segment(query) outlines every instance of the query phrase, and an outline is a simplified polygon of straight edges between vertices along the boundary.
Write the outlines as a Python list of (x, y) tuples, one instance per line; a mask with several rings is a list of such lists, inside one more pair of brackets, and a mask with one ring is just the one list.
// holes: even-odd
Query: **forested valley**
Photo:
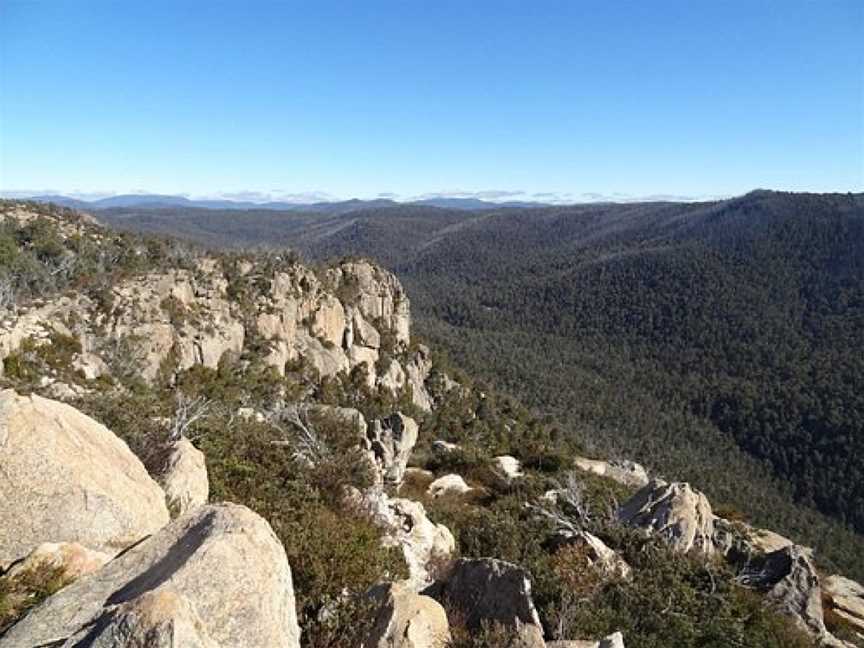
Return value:
[(689, 204), (675, 203), (610, 204), (468, 212), (417, 206), (362, 210), (339, 215), (183, 210), (106, 210), (97, 216), (113, 226), (176, 234), (213, 245), (246, 247), (289, 244), (312, 260), (352, 255), (373, 257), (396, 272), (411, 295), (418, 330), (458, 365), (542, 412), (553, 413), (582, 444), (600, 454), (632, 458), (671, 478), (687, 480), (737, 510), (725, 512), (792, 535), (817, 548), (821, 555), (860, 579), (864, 574), (864, 284), (864, 196), (847, 194), (791, 194), (761, 191), (727, 201)]

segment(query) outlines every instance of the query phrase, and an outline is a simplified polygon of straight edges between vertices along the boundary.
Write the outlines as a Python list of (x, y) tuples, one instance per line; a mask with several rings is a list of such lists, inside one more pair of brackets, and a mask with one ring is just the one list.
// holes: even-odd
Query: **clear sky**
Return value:
[(864, 1), (724, 0), (556, 2), (533, 1), (323, 2), (198, 1), (0, 0), (0, 191), (146, 192), (263, 197), (313, 193), (340, 198), (453, 193), (580, 200), (593, 196), (708, 196), (738, 194), (756, 187), (816, 191), (864, 191)]

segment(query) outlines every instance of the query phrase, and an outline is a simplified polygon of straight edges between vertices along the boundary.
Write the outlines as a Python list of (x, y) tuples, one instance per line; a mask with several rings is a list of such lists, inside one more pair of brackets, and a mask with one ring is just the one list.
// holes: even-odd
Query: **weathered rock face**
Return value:
[(362, 494), (357, 490), (349, 496), (355, 505), (359, 506), (384, 528), (384, 535), (382, 540), (386, 546), (401, 547), (410, 574), (403, 584), (415, 591), (420, 591), (429, 585), (433, 579), (432, 572), (437, 564), (449, 560), (456, 548), (455, 538), (446, 526), (433, 523), (428, 517), (422, 504), (416, 501), (400, 498), (390, 498), (380, 489), (374, 489)]
[(419, 345), (417, 350), (406, 364), (405, 368), (405, 372), (407, 383), (412, 389), (412, 398), (414, 405), (425, 411), (430, 411), (433, 406), (433, 400), (426, 387), (426, 382), (430, 375), (432, 368), (432, 363), (430, 350), (424, 345)]
[(465, 494), (472, 490), (460, 475), (453, 474), (449, 474), (434, 480), (428, 487), (427, 492), (434, 498), (449, 494)]
[(64, 577), (69, 580), (75, 580), (97, 570), (111, 560), (112, 555), (90, 550), (77, 543), (43, 543), (38, 546), (24, 559), (12, 565), (6, 575), (11, 577), (45, 567), (49, 567), (62, 570)]
[(343, 350), (337, 347), (328, 347), (304, 330), (299, 330), (296, 335), (295, 346), (297, 355), (303, 357), (309, 364), (315, 368), (322, 377), (334, 376), (339, 373), (349, 371), (350, 367), (349, 359)]
[(20, 396), (10, 389), (0, 393), (0, 491), (15, 496), (0, 498), (0, 529), (15, 529), (15, 533), (0, 533), (0, 565), (5, 565), (28, 554), (34, 547), (45, 542), (77, 542), (91, 549), (112, 555), (163, 527), (169, 519), (163, 492), (123, 441), (102, 425), (67, 405), (37, 396)]
[[(370, 389), (377, 386), (375, 373), (383, 331), (392, 331), (398, 351), (404, 350), (409, 340), (410, 319), (409, 302), (395, 276), (368, 263), (344, 263), (329, 270), (323, 282), (310, 269), (297, 265), (273, 274), (271, 279), (255, 276), (254, 288), (242, 288), (243, 300), (236, 299), (236, 287), (228, 283), (253, 271), (241, 264), (229, 272), (213, 258), (200, 258), (194, 270), (172, 270), (133, 277), (112, 287), (109, 299), (99, 303), (80, 295), (59, 298), (48, 304), (34, 304), (18, 309), (0, 321), (0, 361), (28, 340), (44, 344), (54, 331), (77, 339), (83, 349), (73, 363), (90, 380), (115, 369), (117, 363), (151, 381), (164, 369), (186, 370), (199, 363), (214, 369), (225, 355), (239, 354), (250, 340), (266, 342), (264, 361), (284, 374), (286, 363), (302, 358), (326, 377), (366, 364)], [(75, 314), (74, 331), (66, 327), (70, 312)], [(402, 391), (408, 382), (402, 369), (402, 378), (395, 390)], [(387, 386), (393, 386), (394, 375), (389, 377)], [(415, 399), (423, 399), (420, 388)]]
[[(190, 645), (233, 646), (299, 648), (299, 637), (291, 575), (285, 552), (268, 523), (245, 507), (230, 504), (204, 506), (176, 520), (155, 535), (127, 550), (100, 570), (73, 583), (46, 600), (12, 628), (0, 642), (1, 647), (45, 645), (73, 638), (72, 645), (91, 637), (100, 639), (100, 646), (130, 645), (116, 642), (125, 637), (149, 636), (147, 628), (155, 628), (164, 636), (189, 637)], [(184, 643), (154, 645), (188, 645)]]
[(378, 468), (384, 482), (397, 485), (402, 482), (411, 451), (416, 443), (418, 436), (418, 425), (414, 420), (400, 413), (396, 413), (386, 418), (372, 421), (367, 428), (367, 448)]
[(174, 647), (195, 648), (221, 648), (218, 644), (210, 638), (194, 606), (189, 600), (173, 591), (166, 589), (146, 593), (102, 615), (91, 628), (84, 628), (66, 643), (73, 645), (85, 644), (90, 648), (127, 648), (131, 647), (148, 648)]
[(409, 301), (401, 285), (393, 275), (367, 262), (346, 262), (328, 271), (328, 279), (335, 285), (338, 292), (350, 294), (345, 300), (358, 309), (363, 318), (370, 322), (381, 321), (385, 327), (394, 333), (397, 341), (407, 343), (409, 339), (410, 325), (410, 306)]
[(378, 610), (373, 630), (363, 645), (369, 648), (447, 648), (451, 638), (445, 609), (434, 599), (417, 593), (399, 584), (379, 585), (371, 591), (370, 595)]
[(8, 315), (0, 321), (0, 375), (3, 375), (3, 360), (11, 353), (19, 348), (25, 340), (31, 340), (37, 343), (46, 343), (52, 331), (57, 331), (66, 335), (72, 334), (64, 324), (70, 313), (91, 306), (90, 301), (79, 295), (72, 297), (63, 296), (44, 304), (19, 308), (16, 313)]
[(812, 634), (820, 637), (826, 635), (822, 608), (820, 582), (810, 549), (796, 545), (791, 545), (768, 554), (751, 564), (745, 576), (745, 582), (765, 592), (768, 599), (783, 613), (794, 619), (798, 625)]
[(352, 336), (353, 345), (360, 346), (376, 350), (380, 348), (381, 342), (381, 338), (380, 334), (375, 327), (364, 319), (359, 310), (353, 310), (351, 314), (350, 323), (350, 333)]
[(519, 566), (492, 558), (478, 559), (462, 559), (456, 562), (440, 593), (441, 600), (461, 611), (465, 616), (465, 624), (472, 629), (479, 629), (484, 621), (495, 622), (517, 629), (526, 628), (519, 633), (537, 645), (542, 647), (543, 637), (542, 626), (531, 595), (531, 583), (529, 574)]
[(832, 575), (824, 580), (822, 584), (822, 591), (826, 595), (833, 613), (842, 618), (855, 628), (859, 635), (864, 639), (864, 586), (847, 578), (837, 575)]
[(110, 313), (100, 322), (106, 325), (109, 337), (136, 340), (136, 347), (144, 351), (143, 374), (149, 380), (156, 377), (162, 361), (173, 351), (181, 370), (197, 364), (215, 368), (226, 351), (240, 352), (244, 344), (245, 328), (226, 294), (227, 283), (222, 276), (214, 273), (196, 279), (190, 271), (176, 270), (161, 274), (146, 275), (115, 286), (113, 290), (114, 301)]
[(344, 308), (339, 300), (331, 295), (324, 295), (314, 313), (311, 326), (311, 334), (332, 346), (341, 347), (345, 333), (347, 322)]
[(379, 388), (388, 390), (394, 396), (398, 394), (405, 388), (406, 382), (405, 372), (399, 362), (392, 358), (386, 368), (377, 379)]
[(615, 460), (607, 461), (590, 459), (583, 457), (574, 457), (574, 465), (581, 470), (610, 479), (628, 487), (641, 488), (649, 484), (649, 478), (646, 470), (642, 465), (628, 460)]
[(182, 438), (173, 444), (168, 455), (165, 468), (159, 476), (158, 480), (165, 493), (166, 503), (173, 517), (184, 514), (193, 509), (206, 503), (209, 496), (209, 483), (204, 454), (199, 450), (187, 438)]
[(669, 484), (659, 480), (653, 480), (623, 505), (618, 514), (619, 519), (626, 524), (644, 529), (647, 533), (658, 534), (665, 538), (676, 551), (684, 552), (695, 551), (707, 554), (713, 554), (714, 518), (710, 504), (705, 496), (685, 483), (679, 482)]

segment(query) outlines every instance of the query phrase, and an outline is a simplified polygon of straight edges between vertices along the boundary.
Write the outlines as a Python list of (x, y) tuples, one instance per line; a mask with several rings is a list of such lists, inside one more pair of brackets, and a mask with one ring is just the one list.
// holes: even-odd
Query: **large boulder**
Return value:
[(84, 628), (67, 642), (76, 646), (83, 644), (90, 648), (169, 648), (173, 647), (192, 648), (221, 648), (209, 635), (193, 604), (186, 598), (169, 589), (165, 589), (146, 593), (105, 613), (90, 628)]
[(447, 616), (443, 607), (433, 598), (419, 594), (399, 584), (388, 584), (375, 587), (370, 593), (370, 598), (374, 601), (377, 611), (374, 627), (363, 645), (368, 648), (447, 648), (451, 640)]
[(822, 607), (820, 581), (812, 556), (812, 551), (808, 548), (797, 545), (790, 545), (768, 554), (752, 562), (742, 576), (742, 581), (764, 592), (768, 600), (781, 612), (792, 618), (801, 628), (818, 637), (826, 635)]
[(434, 498), (450, 494), (460, 495), (465, 494), (473, 490), (460, 475), (454, 474), (449, 474), (438, 478), (431, 482), (427, 489), (427, 493)]
[(714, 516), (707, 498), (688, 484), (683, 482), (667, 483), (660, 480), (653, 480), (638, 492), (619, 509), (618, 516), (620, 521), (631, 526), (640, 528), (651, 534), (657, 534), (667, 540), (674, 550), (681, 552), (694, 551), (709, 555), (714, 552)]
[(418, 439), (418, 425), (413, 419), (400, 413), (395, 413), (388, 417), (374, 420), (368, 425), (366, 445), (378, 469), (381, 479), (385, 483), (398, 485), (402, 482), (411, 452)]
[(862, 639), (864, 639), (864, 588), (861, 584), (839, 575), (833, 575), (823, 580), (822, 589), (831, 611), (852, 626)]
[[(192, 513), (176, 519), (158, 533), (132, 547), (95, 573), (85, 576), (47, 599), (8, 631), (0, 643), (0, 647), (51, 645), (69, 640), (71, 645), (89, 645), (107, 626), (115, 636), (135, 636), (144, 631), (147, 624), (163, 627), (166, 623), (195, 629), (192, 635), (205, 647), (208, 639), (220, 646), (298, 648), (299, 640), (291, 573), (284, 549), (266, 521), (246, 507), (230, 504), (201, 506)], [(98, 645), (113, 646), (111, 633)]]
[(39, 544), (46, 542), (76, 542), (96, 551), (114, 554), (160, 529), (170, 520), (163, 492), (124, 442), (102, 425), (68, 405), (34, 395), (21, 397), (11, 389), (0, 394), (0, 491), (13, 496), (0, 498), (0, 529), (16, 531), (0, 533), (0, 568), (24, 556)]
[(170, 449), (165, 467), (157, 479), (165, 492), (166, 502), (170, 512), (175, 517), (186, 513), (199, 506), (206, 504), (209, 496), (209, 482), (204, 454), (193, 445), (189, 440), (184, 437), (175, 442)]
[(466, 627), (472, 630), (480, 629), (486, 623), (496, 623), (515, 629), (523, 646), (543, 646), (543, 630), (531, 593), (531, 581), (528, 572), (515, 564), (491, 558), (458, 560), (437, 594), (444, 603), (462, 613)]

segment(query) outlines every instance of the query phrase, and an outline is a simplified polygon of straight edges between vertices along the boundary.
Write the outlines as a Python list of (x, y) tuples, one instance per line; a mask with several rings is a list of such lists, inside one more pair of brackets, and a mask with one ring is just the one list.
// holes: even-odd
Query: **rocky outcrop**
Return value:
[(433, 573), (437, 565), (449, 559), (456, 550), (455, 538), (446, 526), (433, 523), (428, 517), (422, 503), (400, 498), (388, 498), (381, 492), (376, 498), (374, 516), (385, 529), (384, 541), (385, 545), (401, 547), (410, 574), (405, 585), (418, 592), (433, 581)]
[(223, 354), (229, 351), (237, 353), (244, 347), (245, 328), (236, 311), (226, 294), (227, 282), (221, 274), (209, 273), (197, 278), (190, 270), (175, 270), (166, 273), (145, 275), (117, 285), (113, 289), (113, 302), (109, 313), (94, 316), (94, 321), (106, 328), (108, 338), (134, 340), (136, 348), (142, 351), (142, 371), (145, 378), (151, 381), (158, 373), (162, 362), (172, 353), (179, 369), (187, 369), (198, 363), (216, 369)]
[(547, 642), (547, 648), (625, 648), (623, 636), (621, 632), (616, 632), (604, 638), (596, 641), (570, 640)]
[(478, 629), (486, 622), (492, 622), (516, 629), (524, 645), (543, 646), (543, 632), (541, 623), (531, 595), (531, 582), (529, 574), (517, 565), (492, 558), (458, 560), (438, 593), (441, 600), (463, 614), (465, 623), (469, 629)]
[(714, 535), (713, 542), (717, 551), (727, 558), (731, 563), (745, 563), (757, 556), (773, 552), (793, 544), (791, 540), (769, 530), (756, 528), (742, 522), (734, 522), (718, 517), (714, 517)]
[(354, 408), (333, 406), (320, 404), (312, 404), (300, 407), (300, 412), (305, 416), (311, 416), (313, 419), (320, 418), (328, 419), (347, 429), (354, 436), (358, 439), (363, 439), (367, 431), (367, 423), (362, 413), (358, 410)]
[(245, 507), (228, 504), (204, 506), (176, 520), (156, 534), (134, 546), (96, 572), (73, 583), (47, 599), (11, 629), (0, 642), (1, 648), (61, 643), (71, 638), (70, 645), (87, 645), (98, 638), (103, 646), (120, 646), (122, 637), (149, 636), (147, 628), (155, 628), (169, 638), (174, 631), (189, 639), (190, 645), (247, 646), (252, 647), (299, 648), (299, 637), (291, 575), (285, 552), (267, 522)]
[(343, 372), (349, 371), (350, 367), (349, 359), (343, 350), (338, 347), (327, 347), (319, 340), (304, 330), (299, 330), (296, 335), (295, 346), (295, 352), (311, 366), (315, 368), (321, 377), (331, 377)]
[(204, 454), (199, 450), (187, 438), (181, 438), (170, 448), (164, 469), (158, 477), (158, 481), (165, 492), (166, 503), (173, 517), (184, 514), (199, 506), (206, 504), (209, 496), (209, 483)]
[(673, 549), (682, 553), (694, 551), (709, 555), (714, 552), (714, 516), (707, 498), (688, 484), (683, 482), (667, 483), (660, 480), (653, 480), (623, 505), (618, 513), (619, 520), (628, 525), (640, 528), (651, 534), (657, 534), (667, 540)]
[(374, 601), (377, 612), (373, 629), (363, 646), (370, 648), (447, 648), (451, 639), (447, 616), (443, 607), (433, 598), (419, 594), (399, 584), (379, 585), (370, 592), (370, 599)]
[(603, 477), (610, 479), (628, 487), (641, 488), (649, 484), (649, 478), (646, 470), (642, 465), (628, 460), (613, 460), (607, 461), (590, 459), (583, 457), (574, 457), (574, 465), (579, 469)]
[(385, 370), (378, 376), (377, 381), (379, 389), (385, 389), (394, 397), (401, 393), (406, 384), (406, 377), (405, 372), (400, 363), (396, 359), (391, 359), (387, 365)]
[(84, 628), (66, 643), (74, 645), (84, 644), (90, 648), (148, 648), (152, 647), (221, 648), (208, 634), (204, 623), (199, 617), (194, 605), (186, 598), (169, 589), (164, 589), (146, 593), (105, 613), (89, 628)]
[(433, 366), (429, 348), (424, 345), (418, 345), (417, 349), (412, 355), (405, 366), (405, 375), (407, 384), (411, 389), (413, 404), (424, 411), (430, 411), (434, 405), (433, 400), (427, 389), (426, 384)]
[(845, 621), (858, 633), (860, 638), (864, 641), (864, 586), (850, 579), (837, 575), (833, 575), (823, 580), (822, 590), (833, 613)]
[(444, 495), (453, 494), (459, 495), (467, 493), (473, 490), (464, 480), (460, 475), (452, 474), (448, 474), (434, 480), (428, 485), (427, 493), (434, 498)]
[(413, 419), (400, 413), (396, 413), (388, 417), (371, 421), (367, 428), (366, 447), (377, 467), (383, 482), (397, 485), (402, 482), (411, 451), (416, 443), (418, 436), (418, 425)]
[(7, 315), (0, 322), (0, 376), (3, 376), (4, 366), (3, 360), (14, 351), (20, 348), (26, 339), (36, 344), (46, 344), (54, 331), (67, 335), (73, 334), (65, 324), (70, 313), (87, 308), (92, 304), (85, 298), (77, 295), (60, 297), (47, 303), (36, 303), (19, 307), (16, 313)]
[(380, 348), (381, 344), (381, 335), (375, 327), (364, 319), (359, 310), (353, 310), (351, 314), (349, 324), (350, 328), (348, 334), (352, 336), (351, 339), (353, 346), (360, 346), (376, 350)]
[(61, 571), (65, 580), (76, 580), (97, 570), (111, 560), (112, 556), (105, 553), (90, 550), (79, 543), (42, 543), (23, 559), (13, 564), (4, 575), (13, 577), (47, 567)]
[(345, 262), (327, 271), (327, 279), (334, 287), (336, 294), (345, 295), (344, 301), (356, 307), (364, 319), (371, 323), (381, 322), (384, 328), (393, 332), (397, 342), (408, 343), (410, 332), (410, 303), (401, 285), (393, 275), (368, 262), (358, 261), (356, 262)]
[(801, 628), (818, 637), (826, 636), (822, 607), (820, 581), (810, 549), (796, 545), (791, 545), (770, 553), (751, 563), (742, 577), (742, 581), (764, 592), (767, 599), (780, 611), (793, 619)]
[(20, 396), (10, 389), (0, 393), (0, 490), (15, 497), (0, 497), (0, 529), (15, 529), (15, 533), (0, 533), (0, 567), (26, 555), (36, 546), (46, 542), (77, 542), (93, 550), (113, 555), (164, 526), (169, 518), (162, 490), (123, 441), (102, 425), (68, 405), (36, 396)]
[[(405, 352), (409, 341), (410, 304), (395, 276), (367, 262), (343, 263), (327, 270), (323, 278), (299, 264), (266, 277), (254, 274), (252, 266), (241, 262), (230, 268), (213, 258), (198, 258), (194, 268), (152, 272), (119, 281), (99, 303), (81, 295), (61, 297), (47, 304), (34, 302), (0, 320), (0, 361), (28, 340), (43, 345), (56, 332), (75, 339), (82, 349), (71, 365), (87, 381), (116, 370), (154, 380), (161, 371), (185, 370), (199, 364), (215, 369), (225, 355), (237, 355), (252, 344), (263, 354), (263, 360), (283, 374), (287, 363), (302, 360), (326, 377), (366, 364), (368, 387), (376, 388), (376, 364), (385, 330), (395, 338), (396, 352)], [(412, 362), (408, 377), (400, 365), (384, 382), (398, 397), (414, 376), (426, 376), (428, 367)], [(414, 402), (423, 401), (423, 389), (418, 385)]]

